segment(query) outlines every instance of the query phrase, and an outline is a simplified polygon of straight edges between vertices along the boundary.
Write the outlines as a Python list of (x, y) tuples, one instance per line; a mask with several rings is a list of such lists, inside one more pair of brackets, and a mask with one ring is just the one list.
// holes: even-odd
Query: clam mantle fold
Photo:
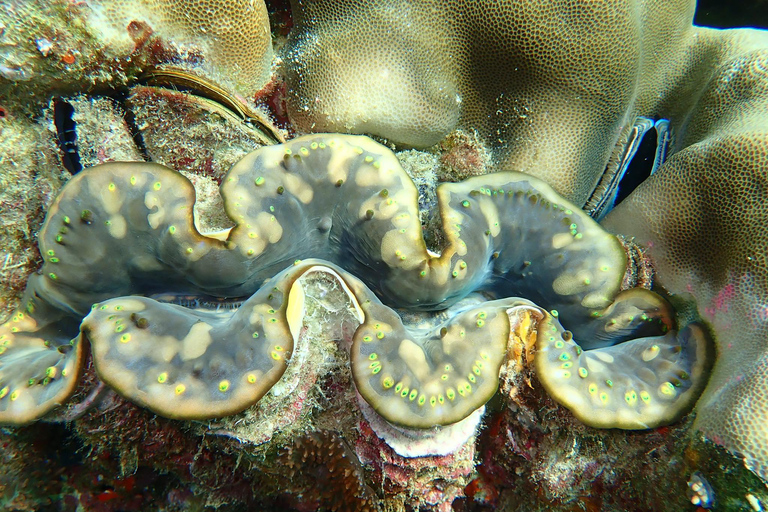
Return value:
[[(510, 311), (525, 306), (539, 318), (535, 373), (548, 392), (584, 422), (598, 427), (646, 428), (673, 421), (690, 409), (702, 390), (713, 355), (706, 330), (694, 323), (676, 333), (671, 307), (658, 295), (642, 288), (620, 289), (628, 261), (621, 244), (584, 213), (535, 178), (515, 172), (496, 173), (437, 188), (445, 243), (438, 254), (427, 249), (420, 229), (417, 190), (390, 150), (363, 136), (313, 135), (254, 151), (233, 167), (220, 187), (226, 211), (235, 226), (226, 232), (204, 237), (193, 223), (194, 189), (184, 176), (152, 163), (109, 163), (83, 171), (67, 183), (50, 209), (39, 238), (44, 267), (30, 279), (19, 310), (0, 329), (0, 422), (21, 425), (45, 414), (72, 394), (89, 341), (98, 377), (125, 397), (166, 417), (203, 420), (238, 413), (258, 401), (283, 375), (301, 331), (304, 312), (303, 274), (320, 271), (339, 283), (355, 312), (358, 324), (349, 353), (354, 381), (361, 396), (386, 420), (398, 426), (421, 429), (457, 423), (479, 408), (496, 392), (510, 334)], [(431, 330), (408, 328), (392, 306), (429, 311), (445, 309), (477, 290), (493, 300), (457, 309)], [(162, 292), (213, 297), (249, 297), (234, 310), (187, 308), (148, 297)]]

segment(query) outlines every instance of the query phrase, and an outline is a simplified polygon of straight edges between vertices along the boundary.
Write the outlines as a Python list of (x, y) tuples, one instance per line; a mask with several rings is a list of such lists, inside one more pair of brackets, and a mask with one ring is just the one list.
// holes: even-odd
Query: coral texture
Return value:
[[(0, 12), (0, 306), (5, 314), (22, 301), (0, 328), (0, 422), (22, 426), (1, 431), (0, 505), (34, 511), (58, 499), (67, 510), (185, 510), (211, 507), (314, 510), (362, 507), (381, 510), (682, 509), (692, 503), (738, 510), (765, 508), (768, 477), (766, 196), (768, 84), (768, 35), (759, 29), (717, 30), (692, 26), (694, 0), (586, 2), (494, 0), (302, 0), (256, 1), (9, 1)], [(367, 139), (324, 134), (245, 154), (301, 132), (365, 133), (387, 139), (398, 155)], [(650, 177), (628, 196), (636, 163), (653, 160)], [(584, 426), (641, 429), (678, 421), (703, 391), (693, 414), (670, 426), (635, 433)], [(636, 157), (656, 136), (656, 156)], [(266, 109), (271, 108), (287, 131), (275, 129)]]
[[(765, 384), (766, 352), (766, 289), (765, 182), (768, 140), (765, 117), (768, 109), (768, 34), (754, 29), (717, 30), (693, 25), (694, 1), (550, 2), (489, 1), (485, 2), (374, 0), (365, 3), (297, 0), (292, 3), (297, 23), (285, 51), (292, 120), (302, 130), (334, 129), (371, 133), (402, 143), (429, 147), (456, 127), (477, 131), (494, 152), (495, 170), (511, 169), (535, 175), (598, 218), (613, 207), (621, 178), (641, 136), (655, 128), (659, 145), (654, 174), (607, 218), (606, 227), (648, 246), (648, 255), (657, 265), (659, 283), (670, 293), (694, 298), (700, 315), (715, 329), (719, 356), (710, 385), (700, 405), (697, 427), (744, 458), (767, 481), (768, 439)], [(407, 140), (409, 130), (418, 130), (427, 136)], [(411, 66), (398, 65), (406, 56)]]
[[(743, 90), (736, 99), (723, 92), (709, 100), (723, 110), (711, 127), (701, 134), (702, 141), (677, 153), (607, 217), (605, 223), (610, 229), (635, 236), (637, 241), (647, 245), (658, 270), (658, 282), (673, 293), (695, 298), (703, 318), (712, 324), (717, 334), (719, 354), (709, 386), (699, 403), (696, 426), (713, 439), (737, 453), (744, 454), (748, 465), (768, 480), (768, 397), (766, 393), (766, 368), (768, 364), (768, 265), (766, 261), (768, 185), (765, 178), (768, 167), (768, 133), (764, 116), (768, 109), (768, 49), (721, 69), (722, 75), (713, 77), (713, 87), (726, 81)], [(756, 105), (752, 114), (727, 109), (726, 104), (745, 101)]]
[[(298, 438), (281, 458), (290, 469), (291, 480), (301, 480), (303, 485), (301, 494), (305, 501), (318, 501), (330, 510), (341, 512), (348, 511), (370, 512), (374, 510), (371, 497), (374, 492), (365, 485), (364, 473), (357, 457), (339, 435), (328, 431), (319, 431)], [(346, 490), (341, 493), (337, 492), (337, 486)]]
[(120, 31), (131, 24), (145, 23), (162, 38), (173, 42), (180, 50), (180, 54), (197, 53), (194, 58), (202, 60), (202, 65), (197, 65), (192, 58), (187, 65), (199, 68), (202, 73), (214, 79), (216, 83), (225, 84), (244, 95), (259, 90), (269, 81), (272, 62), (272, 43), (266, 4), (260, 0), (232, 0), (220, 1), (202, 0), (190, 1), (116, 0), (89, 2), (91, 11), (88, 20), (94, 27), (95, 32), (101, 31), (112, 36), (115, 44), (125, 41), (125, 34)]
[[(203, 76), (227, 89), (247, 97), (262, 89), (270, 81), (273, 56), (271, 36), (266, 6), (262, 0), (200, 1), (195, 2), (139, 0), (72, 2), (61, 0), (46, 2), (36, 1), (10, 3), (0, 16), (3, 29), (3, 51), (0, 69), (0, 92), (11, 96), (32, 97), (64, 92), (79, 92), (90, 85), (118, 85), (134, 79), (150, 66), (165, 66)], [(25, 94), (9, 86), (14, 82), (24, 84)]]
[(366, 2), (298, 0), (292, 3), (296, 26), (285, 49), (288, 81), (292, 94), (289, 105), (294, 123), (303, 130), (372, 133), (402, 143), (424, 147), (436, 143), (458, 125), (478, 131), (495, 149), (497, 161), (504, 167), (538, 176), (575, 203), (583, 204), (596, 186), (619, 138), (627, 136), (637, 114), (653, 116), (676, 71), (685, 67), (688, 59), (681, 58), (690, 42), (679, 35), (690, 28), (694, 3), (684, 0), (669, 2), (570, 2), (494, 0), (485, 2), (376, 0)]

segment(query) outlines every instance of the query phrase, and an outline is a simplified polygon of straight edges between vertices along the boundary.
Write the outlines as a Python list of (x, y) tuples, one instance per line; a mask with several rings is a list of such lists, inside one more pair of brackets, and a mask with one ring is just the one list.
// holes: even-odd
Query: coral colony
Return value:
[[(762, 508), (768, 479), (768, 285), (765, 175), (768, 165), (768, 34), (752, 29), (722, 31), (692, 26), (693, 2), (447, 1), (293, 1), (291, 6), (241, 0), (190, 2), (123, 1), (11, 5), (4, 36), (15, 41), (0, 70), (1, 142), (13, 167), (3, 167), (3, 305), (9, 314), (0, 327), (0, 414), (8, 452), (0, 485), (4, 507), (32, 510), (55, 494), (71, 506), (94, 510), (204, 507), (315, 510), (594, 510), (665, 509), (658, 496), (674, 496), (667, 506)], [(92, 449), (84, 466), (114, 477), (98, 489), (85, 473), (65, 479), (33, 476), (19, 455), (48, 457), (28, 439), (46, 423), (68, 423), (67, 435)], [(622, 179), (645, 134), (658, 136), (652, 174), (625, 198)], [(717, 476), (728, 463), (738, 483)], [(35, 243), (43, 264), (35, 268)]]

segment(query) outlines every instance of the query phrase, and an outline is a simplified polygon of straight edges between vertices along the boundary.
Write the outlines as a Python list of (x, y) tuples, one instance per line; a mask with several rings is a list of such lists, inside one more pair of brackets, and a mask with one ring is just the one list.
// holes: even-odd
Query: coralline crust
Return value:
[(43, 223), (45, 213), (63, 183), (67, 178), (67, 174), (58, 168), (55, 144), (42, 127), (10, 113), (6, 113), (7, 117), (3, 119), (0, 131), (0, 145), (3, 149), (5, 166), (0, 176), (0, 318), (7, 318), (15, 308), (24, 289), (24, 281), (39, 260), (39, 254), (35, 244), (35, 234)]

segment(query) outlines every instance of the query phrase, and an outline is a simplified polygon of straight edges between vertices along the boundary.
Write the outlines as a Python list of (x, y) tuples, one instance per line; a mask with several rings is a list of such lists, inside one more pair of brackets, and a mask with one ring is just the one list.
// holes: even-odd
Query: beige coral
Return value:
[(614, 144), (633, 122), (636, 112), (650, 109), (665, 81), (646, 84), (646, 78), (685, 64), (675, 62), (676, 53), (660, 47), (680, 42), (676, 34), (691, 26), (692, 4), (686, 1), (637, 3), (625, 0), (617, 2), (485, 1), (481, 2), (441, 1), (411, 2), (376, 0), (363, 3), (305, 1), (293, 2), (296, 27), (288, 47), (287, 71), (293, 97), (289, 98), (293, 120), (301, 130), (373, 133), (400, 143), (424, 147), (435, 143), (459, 124), (477, 130), (495, 150), (497, 160), (506, 168), (530, 173), (546, 181), (574, 202), (585, 203), (609, 160)]
[(116, 39), (125, 39), (128, 34), (126, 27), (132, 23), (147, 23), (150, 29), (177, 47), (181, 54), (188, 57), (181, 65), (185, 67), (196, 68), (215, 82), (228, 85), (242, 94), (249, 94), (259, 90), (269, 81), (272, 62), (271, 34), (266, 6), (263, 0), (230, 0), (226, 1), (204, 0), (185, 1), (177, 0), (166, 1), (148, 0), (91, 1), (93, 12), (88, 18), (93, 27), (102, 29), (106, 35), (113, 34)]
[(0, 27), (2, 34), (2, 51), (0, 55), (0, 94), (7, 109), (10, 103), (32, 115), (55, 94), (79, 93), (85, 90), (119, 88), (135, 80), (151, 67), (171, 66), (207, 79), (227, 90), (248, 97), (259, 91), (270, 81), (273, 52), (268, 15), (264, 0), (216, 0), (172, 1), (132, 0), (75, 2), (68, 0), (31, 0), (22, 2), (6, 2), (0, 14)]
[[(694, 119), (698, 135), (691, 145), (671, 157), (668, 162), (610, 214), (605, 223), (609, 228), (638, 237), (636, 241), (649, 245), (649, 253), (656, 263), (659, 283), (676, 294), (692, 294), (698, 302), (700, 312), (718, 333), (720, 355), (707, 389), (698, 406), (697, 425), (713, 439), (745, 457), (748, 466), (768, 480), (768, 406), (765, 368), (768, 357), (768, 263), (766, 257), (768, 205), (768, 132), (764, 116), (768, 109), (768, 86), (765, 78), (768, 61), (768, 49), (727, 62), (710, 80), (708, 90), (699, 103), (718, 114), (705, 123), (700, 116)], [(737, 107), (744, 102), (751, 104), (752, 114)], [(721, 90), (726, 82), (732, 86), (729, 94)]]
[[(743, 455), (749, 467), (768, 481), (768, 396), (765, 390), (766, 335), (768, 331), (767, 192), (768, 149), (768, 32), (753, 29), (717, 30), (693, 26), (694, 1), (626, 0), (589, 2), (488, 0), (475, 2), (426, 0), (417, 4), (400, 0), (340, 1), (294, 0), (296, 28), (288, 44), (286, 74), (295, 97), (290, 105), (294, 121), (301, 130), (331, 129), (371, 133), (402, 143), (429, 147), (455, 128), (475, 129), (493, 150), (497, 169), (513, 169), (537, 176), (574, 202), (597, 214), (639, 116), (670, 119), (669, 157), (662, 167), (606, 219), (606, 226), (649, 246), (649, 256), (657, 263), (659, 283), (675, 294), (693, 294), (702, 317), (715, 329), (719, 354), (712, 380), (699, 405), (697, 424), (710, 438)], [(459, 102), (433, 101), (411, 85), (427, 83), (458, 94)], [(360, 98), (356, 81), (336, 81), (335, 76), (363, 77), (372, 84)], [(398, 75), (387, 71), (406, 55), (412, 66)], [(368, 106), (383, 104), (389, 96), (395, 99), (383, 113)], [(419, 130), (422, 138), (407, 139), (408, 131)], [(387, 121), (376, 124), (374, 114)], [(392, 38), (382, 26), (391, 27)]]

